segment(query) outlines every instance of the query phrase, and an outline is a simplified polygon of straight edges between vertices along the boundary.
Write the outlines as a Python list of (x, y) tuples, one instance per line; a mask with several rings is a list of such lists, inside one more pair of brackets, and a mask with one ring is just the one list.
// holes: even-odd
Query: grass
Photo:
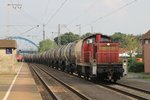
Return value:
[(129, 72), (128, 75), (128, 77), (139, 79), (149, 80), (150, 82), (150, 74), (142, 73), (137, 73)]

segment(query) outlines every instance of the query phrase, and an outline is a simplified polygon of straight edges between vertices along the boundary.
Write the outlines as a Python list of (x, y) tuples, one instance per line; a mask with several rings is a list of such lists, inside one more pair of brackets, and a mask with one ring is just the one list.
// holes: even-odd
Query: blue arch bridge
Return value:
[(28, 49), (25, 50), (21, 49), (17, 49), (17, 53), (20, 53), (24, 55), (29, 54), (37, 53), (38, 52), (37, 49), (38, 51), (39, 46), (32, 41), (26, 38), (18, 36), (11, 36), (13, 37), (8, 37), (4, 39), (11, 40), (17, 40), (17, 39), (26, 41), (36, 48), (37, 50), (26, 50)]

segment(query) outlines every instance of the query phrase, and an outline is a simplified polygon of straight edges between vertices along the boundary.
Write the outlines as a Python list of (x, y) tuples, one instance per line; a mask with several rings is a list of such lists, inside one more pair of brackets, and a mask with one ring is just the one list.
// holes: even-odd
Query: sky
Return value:
[(150, 11), (149, 13), (150, 8), (149, 3), (150, 5), (150, 0), (0, 0), (0, 39), (5, 38), (9, 36), (19, 36), (24, 37), (31, 40), (36, 43), (37, 43), (43, 39), (43, 25), (45, 25), (44, 29), (46, 34), (46, 39), (50, 38), (51, 39), (52, 39), (57, 36), (58, 36), (58, 24), (60, 24), (60, 30), (61, 34), (65, 33), (66, 32), (70, 32), (70, 31), (77, 34), (82, 35), (88, 32), (96, 33), (100, 33), (108, 35), (110, 35), (116, 32), (121, 32), (127, 34), (142, 34), (147, 32), (150, 28)]

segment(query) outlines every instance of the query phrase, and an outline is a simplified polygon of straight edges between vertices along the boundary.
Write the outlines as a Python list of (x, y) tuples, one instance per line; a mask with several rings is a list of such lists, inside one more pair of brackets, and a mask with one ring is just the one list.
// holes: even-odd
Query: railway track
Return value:
[[(89, 98), (78, 91), (76, 90), (72, 87), (62, 81), (58, 79), (47, 71), (48, 70), (40, 67), (39, 66), (39, 65), (32, 64), (29, 66), (32, 66), (32, 68), (36, 74), (42, 82), (50, 94), (54, 100), (69, 100), (67, 99), (71, 100), (75, 99), (82, 100), (90, 100), (90, 98)], [(50, 86), (52, 85), (48, 84), (49, 83), (45, 81), (44, 77), (46, 77), (47, 81), (49, 79), (55, 81), (54, 83), (56, 83), (53, 85), (59, 84), (58, 88), (59, 87), (59, 89), (57, 88), (54, 88), (57, 90), (58, 89), (58, 91), (55, 91), (53, 87), (56, 87), (56, 86)], [(65, 90), (65, 92), (63, 93), (58, 93), (61, 92), (64, 90)], [(68, 91), (70, 92), (68, 92), (66, 93), (67, 90)], [(68, 96), (69, 93), (69, 97), (66, 96)], [(41, 75), (44, 74), (46, 75)], [(68, 94), (66, 95), (64, 94)], [(60, 85), (61, 84), (61, 87)]]
[(130, 86), (118, 83), (114, 84), (102, 83), (98, 83), (99, 85), (112, 90), (116, 92), (118, 92), (124, 95), (126, 95), (132, 98), (134, 98), (140, 100), (150, 100), (150, 92), (145, 90)]
[(130, 86), (125, 84), (119, 83), (115, 83), (118, 85), (122, 86), (136, 90), (150, 95), (150, 91), (142, 89), (143, 88), (134, 87), (136, 86)]
[[(53, 93), (48, 87), (48, 86), (44, 80), (43, 82), (43, 80), (38, 73), (33, 67), (33, 65), (29, 64), (30, 67), (29, 67), (31, 71), (37, 85), (38, 85), (38, 89), (41, 94), (41, 95), (43, 99), (44, 100), (57, 100), (57, 99)], [(43, 93), (43, 91), (44, 91), (44, 92)]]
[[(150, 100), (150, 91), (146, 91), (146, 90), (135, 87), (130, 86), (123, 84), (119, 83), (111, 84), (113, 83), (107, 84), (109, 83), (102, 84), (104, 83), (97, 83), (100, 85), (106, 88), (108, 88), (112, 90), (120, 93), (129, 97), (142, 100)], [(72, 74), (73, 76), (78, 77), (78, 75), (74, 74)], [(85, 78), (81, 77), (82, 78), (84, 79)], [(91, 81), (90, 79), (89, 81)]]
[[(108, 89), (109, 90), (113, 91), (117, 93), (122, 94), (130, 98), (131, 99), (147, 100), (150, 100), (150, 92), (145, 90), (134, 87), (129, 86), (122, 84), (118, 83), (114, 84), (102, 83), (95, 83), (98, 84), (97, 86), (103, 87)], [(55, 75), (50, 74), (46, 67), (38, 67), (41, 65), (35, 64), (37, 65), (33, 68), (36, 68), (41, 71), (48, 75), (47, 77), (51, 77), (67, 88), (74, 93), (79, 97), (82, 99), (87, 100), (91, 99), (86, 96), (82, 94), (70, 86), (54, 76)], [(74, 75), (74, 76), (78, 77), (75, 75)], [(72, 76), (71, 74), (70, 76)], [(57, 99), (57, 96), (56, 97)]]
[[(129, 86), (124, 84), (118, 83), (112, 84), (110, 83), (109, 85), (105, 85), (109, 83), (104, 84), (102, 83), (97, 83), (102, 86), (103, 86), (112, 90), (123, 94), (128, 96), (132, 98), (138, 99), (142, 100), (140, 99), (145, 100), (150, 100), (150, 91), (145, 90), (137, 87)], [(72, 74), (73, 76), (78, 77), (78, 75), (76, 74)], [(83, 79), (85, 78), (83, 77), (79, 77)], [(87, 80), (90, 81), (92, 80)]]

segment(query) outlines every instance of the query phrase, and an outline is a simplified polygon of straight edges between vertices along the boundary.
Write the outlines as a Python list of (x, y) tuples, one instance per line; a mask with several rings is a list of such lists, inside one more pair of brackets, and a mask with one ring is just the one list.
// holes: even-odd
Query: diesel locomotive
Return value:
[(79, 76), (83, 76), (88, 79), (94, 79), (107, 80), (116, 82), (118, 80), (122, 77), (123, 77), (123, 73), (124, 71), (122, 63), (119, 60), (119, 43), (113, 42), (111, 38), (109, 36), (98, 33), (97, 34), (93, 34), (85, 38), (66, 45), (64, 45), (58, 48), (52, 49), (43, 53), (40, 53), (26, 56), (24, 59), (27, 62), (39, 63), (47, 65), (51, 67), (54, 67), (63, 71), (70, 73), (75, 73)]

